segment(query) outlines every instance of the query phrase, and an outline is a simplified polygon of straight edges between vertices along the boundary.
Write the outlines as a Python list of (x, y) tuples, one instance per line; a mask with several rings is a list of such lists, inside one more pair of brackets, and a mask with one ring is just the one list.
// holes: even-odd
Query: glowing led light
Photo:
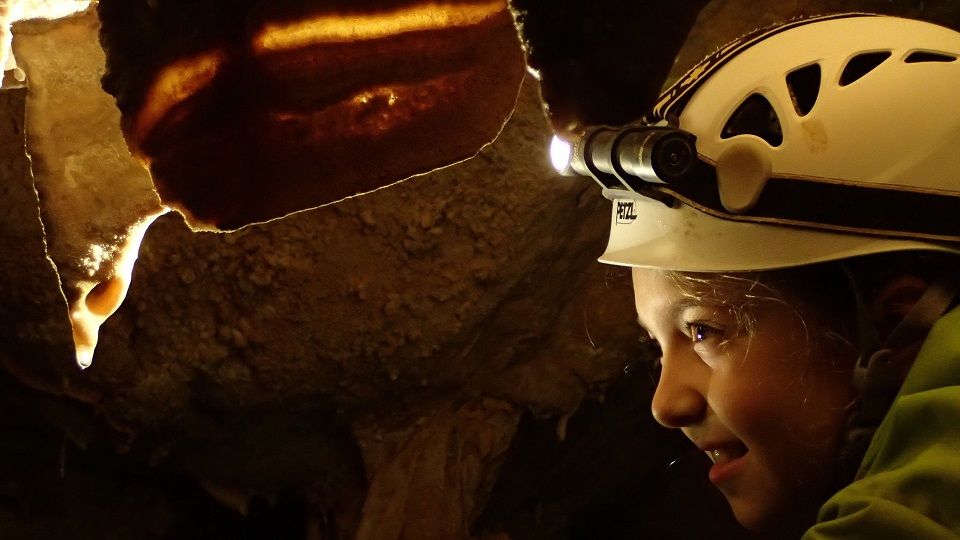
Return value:
[(552, 139), (550, 145), (550, 157), (553, 167), (559, 172), (563, 172), (569, 167), (572, 155), (572, 145), (555, 135)]
[(328, 15), (284, 25), (269, 25), (253, 40), (257, 50), (266, 51), (288, 50), (315, 44), (350, 42), (373, 39), (409, 32), (435, 30), (474, 25), (503, 10), (505, 6), (504, 0), (495, 0), (482, 3), (461, 5), (428, 4), (371, 15)]

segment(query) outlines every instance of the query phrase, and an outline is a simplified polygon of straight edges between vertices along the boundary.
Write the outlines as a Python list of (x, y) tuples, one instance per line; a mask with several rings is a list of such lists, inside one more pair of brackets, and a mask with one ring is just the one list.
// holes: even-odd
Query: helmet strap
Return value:
[(860, 330), (861, 353), (854, 368), (852, 384), (859, 397), (852, 405), (846, 428), (846, 443), (841, 454), (843, 480), (859, 479), (865, 472), (860, 463), (874, 434), (893, 402), (909, 369), (934, 323), (950, 308), (957, 296), (960, 284), (951, 280), (939, 280), (930, 285), (900, 322), (881, 343), (878, 331), (861, 293), (854, 282)]

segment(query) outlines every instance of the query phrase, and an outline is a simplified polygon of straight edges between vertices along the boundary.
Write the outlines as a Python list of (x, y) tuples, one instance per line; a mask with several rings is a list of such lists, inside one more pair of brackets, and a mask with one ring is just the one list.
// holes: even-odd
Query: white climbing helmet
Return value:
[[(882, 252), (919, 249), (960, 253), (960, 49), (960, 33), (933, 24), (894, 17), (848, 14), (795, 21), (744, 37), (718, 51), (688, 73), (662, 96), (653, 113), (641, 123), (615, 130), (603, 128), (589, 132), (574, 145), (573, 170), (597, 178), (613, 206), (609, 244), (600, 261), (612, 264), (689, 271), (739, 271), (781, 268)], [(668, 165), (649, 165), (650, 143), (663, 139)], [(684, 140), (695, 157), (683, 165)]]

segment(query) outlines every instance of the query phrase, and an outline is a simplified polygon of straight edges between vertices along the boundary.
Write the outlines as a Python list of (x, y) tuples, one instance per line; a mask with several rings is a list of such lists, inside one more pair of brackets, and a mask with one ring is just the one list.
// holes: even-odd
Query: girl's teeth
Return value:
[(708, 457), (716, 464), (721, 464), (729, 462), (743, 455), (730, 449), (713, 449), (707, 452)]

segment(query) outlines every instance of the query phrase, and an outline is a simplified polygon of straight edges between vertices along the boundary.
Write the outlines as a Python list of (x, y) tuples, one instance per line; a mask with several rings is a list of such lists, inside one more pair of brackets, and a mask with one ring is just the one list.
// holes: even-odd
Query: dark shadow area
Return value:
[(565, 440), (558, 440), (557, 419), (537, 419), (528, 414), (523, 418), (484, 515), (478, 521), (474, 531), (504, 531), (514, 540), (564, 540), (658, 538), (685, 539), (716, 538), (750, 538), (734, 521), (721, 495), (706, 480), (707, 461), (679, 432), (656, 427), (649, 410), (652, 381), (646, 369), (636, 367), (613, 385), (603, 399), (586, 402), (568, 422)]

